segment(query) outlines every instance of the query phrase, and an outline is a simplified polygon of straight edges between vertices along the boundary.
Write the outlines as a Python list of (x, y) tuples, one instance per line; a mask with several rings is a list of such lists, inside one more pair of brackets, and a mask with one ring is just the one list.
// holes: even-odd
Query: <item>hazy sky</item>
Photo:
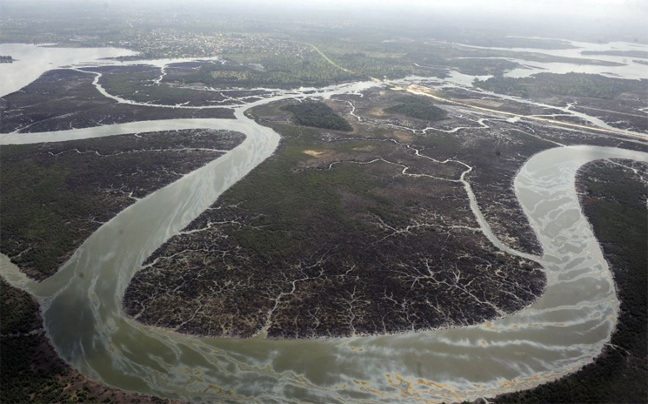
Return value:
[[(470, 10), (491, 13), (514, 15), (518, 13), (545, 15), (568, 15), (578, 17), (600, 17), (613, 16), (634, 17), (638, 14), (648, 17), (648, 0), (402, 0), (398, 1), (390, 0), (309, 0), (296, 2), (301, 5), (308, 4), (313, 6), (329, 8), (378, 8), (394, 7), (399, 9), (410, 8), (424, 8), (428, 9), (464, 11)], [(246, 0), (238, 0), (242, 2), (259, 2), (276, 5), (278, 1)], [(285, 0), (280, 3), (288, 3), (293, 0)]]
[[(265, 0), (238, 0), (234, 2), (228, 2), (240, 4), (253, 3), (275, 6), (291, 4), (295, 4), (303, 7), (307, 5), (326, 8), (352, 8), (395, 7), (399, 8), (408, 7), (422, 7), (436, 9), (462, 9), (507, 11), (516, 10), (537, 11), (561, 13), (567, 12), (579, 14), (590, 14), (626, 12), (648, 12), (648, 0), (642, 0), (395, 0)], [(207, 0), (188, 0), (182, 1), (168, 0), (139, 0), (135, 3), (144, 3), (161, 4), (167, 1), (177, 4), (202, 3), (209, 3), (217, 7), (219, 2)], [(124, 0), (93, 0), (99, 2), (119, 2)]]
[[(638, 27), (638, 35), (648, 37), (648, 28), (644, 28), (648, 23), (648, 0), (395, 0), (240, 0), (224, 3), (207, 0), (187, 0), (179, 2), (175, 0), (137, 0), (160, 5), (168, 1), (174, 5), (183, 4), (188, 7), (191, 3), (209, 4), (216, 8), (223, 4), (234, 4), (239, 7), (253, 6), (262, 9), (271, 9), (283, 6), (283, 8), (306, 8), (336, 10), (351, 10), (358, 13), (388, 9), (393, 9), (395, 13), (404, 14), (410, 12), (419, 17), (427, 13), (416, 13), (422, 11), (433, 13), (447, 12), (455, 15), (496, 16), (511, 20), (532, 21), (539, 23), (546, 22), (550, 23), (566, 19), (598, 21), (625, 21)], [(124, 0), (104, 0), (116, 2)]]
[[(154, 6), (171, 5), (178, 7), (185, 7), (195, 4), (208, 4), (216, 8), (224, 6), (255, 4), (277, 7), (289, 5), (291, 6), (327, 8), (377, 8), (394, 7), (398, 8), (421, 7), (436, 9), (463, 9), (509, 11), (514, 10), (524, 10), (528, 12), (539, 10), (546, 12), (587, 14), (627, 12), (639, 12), (648, 13), (648, 0), (642, 0), (237, 0), (233, 1), (205, 0), (40, 0), (41, 3), (53, 4), (70, 2), (101, 5), (118, 5), (122, 4)], [(3, 0), (0, 3), (10, 4), (31, 3), (38, 2), (38, 0)]]
[[(122, 10), (130, 7), (164, 9), (181, 12), (200, 12), (206, 9), (213, 13), (223, 13), (226, 9), (259, 15), (272, 14), (274, 18), (293, 15), (297, 18), (311, 16), (316, 17), (326, 14), (324, 10), (357, 20), (368, 21), (376, 17), (406, 21), (410, 18), (421, 23), (429, 19), (430, 23), (453, 23), (462, 19), (469, 26), (474, 23), (491, 24), (493, 28), (501, 28), (500, 22), (505, 20), (522, 29), (535, 30), (543, 36), (551, 36), (552, 32), (604, 31), (621, 33), (613, 36), (622, 37), (630, 35), (648, 40), (648, 0), (397, 0), (197, 0), (0, 0), (0, 14), (9, 15), (8, 10), (17, 8), (36, 11), (43, 8), (51, 8), (64, 3), (74, 3), (89, 9)], [(58, 10), (77, 8), (60, 6)], [(39, 3), (51, 7), (38, 7)]]

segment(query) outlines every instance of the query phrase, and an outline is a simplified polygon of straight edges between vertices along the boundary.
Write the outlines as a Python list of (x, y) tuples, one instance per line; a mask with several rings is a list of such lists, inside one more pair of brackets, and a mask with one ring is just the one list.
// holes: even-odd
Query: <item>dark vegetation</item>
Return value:
[[(482, 249), (488, 261), (505, 267), (511, 260), (474, 243), (479, 234), (450, 234), (448, 223), (465, 223), (466, 209), (459, 186), (422, 178), (438, 195), (411, 185), (412, 178), (397, 178), (402, 167), (383, 163), (363, 164), (380, 155), (418, 170), (454, 179), (462, 167), (430, 169), (385, 139), (407, 141), (407, 134), (371, 129), (377, 139), (341, 140), (316, 134), (314, 130), (273, 123), (286, 136), (282, 149), (257, 172), (226, 195), (225, 201), (244, 202), (239, 206), (222, 204), (193, 223), (191, 228), (215, 227), (212, 233), (188, 241), (209, 247), (207, 258), (218, 272), (206, 281), (196, 271), (206, 256), (187, 254), (195, 260), (166, 278), (154, 279), (170, 290), (187, 279), (190, 283), (169, 300), (155, 302), (152, 311), (142, 312), (133, 304), (142, 321), (180, 327), (180, 331), (226, 335), (257, 331), (271, 305), (280, 302), (269, 335), (321, 335), (332, 329), (337, 335), (380, 328), (380, 321), (367, 312), (366, 290), (351, 289), (349, 278), (364, 276), (402, 293), (407, 276), (375, 280), (375, 273), (366, 271), (359, 275), (350, 256), (384, 271), (394, 258), (361, 247), (387, 235), (380, 248), (414, 256), (413, 261), (400, 262), (411, 275), (418, 276), (428, 262), (416, 253), (436, 245), (465, 243), (467, 253)], [(350, 73), (336, 68), (311, 51), (305, 55), (256, 52), (242, 45), (228, 49), (229, 62), (223, 66), (209, 66), (181, 75), (172, 69), (164, 82), (171, 85), (198, 83), (216, 86), (265, 86), (292, 87), (355, 80), (369, 76), (394, 78), (412, 74), (441, 77), (448, 66), (469, 74), (499, 74), (517, 65), (501, 60), (478, 59), (482, 57), (516, 57), (531, 60), (611, 65), (615, 63), (515, 52), (465, 48), (415, 41), (379, 42), (386, 38), (365, 38), (356, 31), (342, 41), (325, 26), (317, 26), (313, 34), (296, 35), (313, 42), (322, 37), (321, 47), (332, 59), (357, 73)], [(605, 197), (606, 187), (615, 185), (618, 177), (608, 178), (601, 184), (585, 179), (591, 187), (585, 208), (600, 238), (599, 227), (614, 234), (603, 248), (612, 265), (623, 304), (620, 324), (612, 342), (623, 349), (607, 348), (601, 359), (578, 374), (534, 391), (502, 397), (503, 402), (645, 402), (645, 310), (645, 244), (634, 246), (632, 241), (647, 240), (645, 227), (638, 235), (629, 227), (645, 224), (645, 192), (642, 206), (634, 205), (633, 221), (618, 216), (629, 213), (618, 201), (631, 198), (636, 187), (621, 180), (614, 197)], [(44, 74), (38, 85), (0, 100), (0, 132), (9, 132), (29, 125), (25, 132), (172, 117), (232, 117), (230, 110), (175, 110), (119, 105), (100, 96), (91, 87), (92, 76), (66, 70)], [(456, 157), (477, 167), (469, 178), (489, 221), (500, 221), (505, 233), (521, 233), (526, 225), (511, 194), (510, 181), (521, 161), (548, 144), (490, 121), (489, 136), (467, 130), (459, 136), (437, 133), (416, 139), (424, 153), (442, 158)], [(55, 354), (42, 348), (43, 335), (12, 337), (7, 334), (38, 331), (37, 322), (24, 312), (34, 311), (35, 303), (24, 295), (16, 296), (1, 283), (2, 309), (1, 377), (2, 402), (104, 401), (101, 397), (68, 380), (62, 363), (43, 359)], [(147, 57), (202, 55), (215, 50), (202, 44), (215, 26), (212, 16), (181, 21), (152, 32), (150, 22), (127, 25), (103, 19), (101, 25), (88, 18), (31, 24), (9, 20), (0, 34), (1, 40), (65, 42), (78, 32), (93, 32), (80, 46), (114, 44), (138, 48)], [(608, 98), (618, 95), (619, 88), (584, 81), (575, 85), (500, 83), (511, 94), (585, 96)], [(105, 84), (131, 95), (149, 89), (139, 100), (176, 103), (176, 97), (188, 97), (185, 90), (140, 85), (120, 78)], [(185, 324), (189, 310), (169, 314), (169, 303), (197, 307), (195, 296), (200, 293), (221, 295), (207, 308), (221, 316), (215, 322), (210, 316)], [(27, 168), (23, 178), (50, 193), (72, 174), (53, 162), (44, 181)], [(390, 328), (424, 327), (449, 321), (433, 317), (409, 318), (409, 311), (390, 310)], [(529, 43), (530, 39), (485, 39), (478, 37), (457, 42), (500, 46), (569, 47), (559, 43)], [(183, 39), (157, 47), (161, 36), (175, 35), (177, 27), (199, 33), (199, 43)], [(233, 273), (236, 266), (256, 269), (252, 283), (269, 281), (267, 292), (253, 288), (241, 273)], [(107, 199), (128, 199), (142, 188), (114, 189)], [(410, 219), (423, 220), (423, 230), (409, 229), (400, 241), (390, 230), (418, 224)], [(157, 258), (189, 242), (178, 238), (156, 252)], [(455, 274), (442, 267), (433, 280), (451, 281)], [(447, 294), (450, 314), (464, 296)], [(228, 26), (234, 30), (263, 30), (237, 21)], [(471, 276), (478, 265), (468, 261), (457, 266)], [(471, 316), (492, 315), (487, 307), (471, 307)], [(551, 135), (563, 142), (583, 139), (569, 133)], [(219, 101), (215, 95), (191, 97), (194, 103)], [(630, 248), (640, 253), (632, 256), (626, 273), (621, 267)], [(276, 23), (272, 28), (282, 38), (291, 30)], [(236, 289), (218, 279), (241, 279)], [(311, 305), (315, 310), (304, 314), (291, 308)], [(342, 245), (337, 255), (330, 255), (325, 247)], [(131, 290), (132, 296), (152, 294), (153, 290)], [(441, 206), (441, 219), (431, 214), (429, 209)], [(270, 261), (272, 273), (259, 273)], [(370, 297), (385, 291), (374, 286)], [(219, 220), (230, 220), (229, 225), (212, 225)], [(412, 312), (426, 312), (414, 302)], [(300, 288), (297, 295), (289, 295), (294, 285)], [(303, 254), (298, 261), (287, 261), (296, 254)], [(330, 278), (325, 282), (317, 279), (322, 274)], [(445, 235), (421, 234), (428, 230)], [(145, 38), (148, 30), (154, 47)], [(344, 315), (323, 317), (328, 312)], [(455, 59), (466, 55), (477, 59)], [(90, 164), (93, 170), (104, 168)]]
[(425, 76), (442, 77), (445, 75), (443, 69), (434, 69), (426, 70), (414, 65), (408, 60), (402, 57), (403, 50), (390, 51), (385, 52), (381, 49), (376, 49), (372, 46), (366, 47), (362, 45), (355, 49), (351, 48), (336, 50), (338, 44), (332, 43), (325, 43), (322, 48), (327, 54), (332, 49), (331, 55), (338, 64), (353, 71), (361, 74), (366, 78), (375, 77), (381, 79), (396, 79), (416, 74)]
[[(362, 121), (381, 127), (386, 124), (412, 128), (418, 133), (414, 136), (403, 131), (392, 131), (401, 142), (410, 142), (416, 138), (415, 144), (439, 160), (457, 159), (471, 165), (475, 169), (466, 177), (472, 185), (479, 204), (493, 231), (513, 248), (533, 254), (541, 254), (542, 250), (518, 202), (513, 189), (513, 180), (518, 170), (528, 158), (553, 145), (538, 138), (558, 136), (561, 142), (582, 142), (585, 140), (571, 134), (559, 131), (546, 130), (540, 126), (531, 128), (522, 123), (509, 124), (498, 120), (487, 120), (488, 129), (478, 123), (484, 116), (476, 115), (465, 115), (465, 110), (461, 111), (461, 117), (449, 106), (444, 107), (448, 113), (447, 119), (434, 122), (403, 118), (399, 115), (385, 115), (383, 110), (397, 103), (403, 96), (401, 92), (387, 92), (376, 90), (370, 90), (361, 97), (349, 97), (344, 100), (353, 103)], [(466, 128), (453, 133), (437, 132), (433, 127), (447, 131), (458, 127)], [(456, 94), (451, 94), (450, 98), (456, 98)], [(547, 113), (539, 110), (535, 113)], [(539, 137), (529, 136), (534, 133)]]
[[(220, 101), (218, 93), (201, 94), (177, 86), (198, 84), (216, 88), (291, 88), (326, 85), (368, 79), (372, 77), (394, 79), (414, 75), (429, 77), (445, 77), (449, 68), (468, 74), (498, 75), (520, 66), (503, 58), (522, 58), (546, 62), (568, 62), (580, 64), (615, 65), (615, 63), (577, 58), (564, 58), (544, 54), (462, 47), (440, 42), (430, 42), (426, 39), (412, 40), (391, 40), (388, 32), (378, 36), (361, 29), (348, 31), (346, 40), (339, 41), (339, 25), (313, 27), (303, 22), (298, 26), (265, 21), (266, 29), (250, 21), (231, 21), (227, 19), (191, 19), (191, 23), (174, 17), (172, 25), (152, 28), (144, 21), (148, 16), (142, 16), (136, 24), (102, 31), (94, 36), (84, 36), (83, 42), (66, 42), (64, 37), (70, 33), (69, 25), (65, 27), (65, 32), (44, 32), (39, 35), (33, 31), (27, 43), (42, 37), (44, 42), (58, 42), (70, 46), (89, 46), (109, 39), (111, 45), (119, 45), (140, 51), (140, 56), (123, 58), (130, 60), (154, 58), (225, 55), (224, 61), (205, 62), (186, 74), (180, 74), (170, 69), (160, 85), (153, 83), (153, 77), (144, 77), (144, 85), (140, 86), (137, 82), (127, 83), (121, 77), (113, 87), (141, 101), (158, 101), (165, 104), (173, 104), (181, 98), (193, 105), (205, 105)], [(498, 38), (485, 39), (481, 34), (459, 42), (490, 41), (494, 43), (527, 44), (540, 48), (563, 48), (568, 45), (562, 42), (526, 39)], [(0, 37), (16, 37), (19, 42), (25, 40), (20, 26), (6, 28)], [(309, 45), (314, 45), (344, 69), (334, 66)], [(84, 25), (80, 30), (93, 31), (97, 28)], [(183, 26), (183, 35), (178, 35), (177, 26)], [(109, 22), (102, 18), (101, 26), (105, 26)], [(61, 27), (50, 27), (55, 31)]]
[[(647, 342), (648, 307), (646, 291), (648, 287), (648, 256), (648, 212), (646, 208), (648, 186), (629, 170), (606, 162), (595, 162), (585, 166), (579, 171), (577, 180), (584, 212), (591, 223), (613, 273), (621, 305), (618, 324), (610, 343), (596, 360), (579, 371), (554, 382), (545, 384), (531, 390), (499, 396), (493, 401), (499, 404), (521, 403), (648, 403), (648, 390), (647, 386), (648, 365), (646, 358), (648, 354)], [(648, 173), (646, 165), (635, 164), (635, 168), (640, 170), (644, 179)]]
[(296, 123), (303, 126), (344, 131), (352, 131), (353, 127), (343, 118), (334, 112), (334, 110), (322, 102), (307, 101), (297, 104), (292, 104), (281, 107), (285, 110), (291, 112)]
[(29, 294), (8, 285), (4, 280), (0, 280), (0, 402), (8, 404), (31, 403), (47, 404), (56, 403), (111, 403), (130, 404), (141, 403), (162, 404), (170, 401), (120, 391), (89, 380), (72, 369), (60, 359), (44, 334), (38, 304)]
[(454, 59), (450, 61), (451, 66), (463, 74), (474, 75), (486, 75), (501, 76), (506, 72), (522, 66), (517, 63), (504, 59), (492, 59), (468, 58), (466, 59)]
[(613, 127), (639, 132), (648, 132), (648, 116), (641, 112), (641, 109), (646, 107), (646, 102), (641, 99), (642, 95), (641, 90), (637, 92), (618, 97), (612, 100), (607, 100), (592, 98), (578, 100), (578, 104), (574, 105), (571, 109), (575, 111), (599, 118)]
[(623, 66), (624, 64), (610, 61), (595, 59), (589, 59), (574, 57), (567, 57), (551, 55), (544, 53), (540, 53), (521, 51), (495, 50), (487, 49), (483, 49), (481, 53), (487, 55), (508, 58), (515, 58), (531, 62), (535, 61), (545, 63), (566, 63), (578, 65), (616, 66)]
[(183, 109), (161, 108), (121, 104), (100, 94), (92, 84), (95, 75), (71, 70), (53, 70), (44, 74), (38, 79), (19, 91), (0, 98), (0, 133), (6, 133), (15, 131), (36, 132), (61, 130), (90, 127), (105, 124), (121, 123), (137, 121), (179, 118), (233, 118), (233, 111), (225, 108), (195, 109)]
[(12, 63), (14, 60), (12, 56), (0, 56), (0, 63)]
[[(462, 185), (455, 181), (466, 167), (457, 163), (439, 164), (414, 155), (411, 149), (392, 141), (402, 136), (379, 127), (362, 125), (355, 136), (285, 124), (287, 113), (278, 105), (268, 105), (254, 114), (284, 136), (278, 152), (224, 194), (217, 203), (186, 228), (193, 231), (172, 238), (145, 261), (151, 265), (137, 273), (127, 289), (124, 301), (125, 312), (145, 324), (174, 328), (179, 332), (247, 338), (264, 331), (273, 338), (295, 338), (400, 332), (445, 326), (471, 324), (519, 309), (534, 300), (543, 290), (545, 277), (535, 264), (507, 255), (495, 249), (478, 230)], [(455, 155), (462, 144), (455, 138), (434, 135), (415, 145), (437, 158)], [(404, 168), (423, 176), (413, 177), (402, 174)], [(493, 276), (492, 268), (499, 268), (498, 276)]]
[(368, 41), (361, 37), (351, 41), (334, 41), (322, 36), (301, 39), (313, 44), (338, 66), (333, 65), (309, 45), (281, 42), (277, 44), (278, 51), (258, 50), (252, 46), (233, 49), (225, 52), (226, 59), (222, 62), (205, 62), (191, 71), (182, 73), (169, 69), (163, 82), (179, 84), (199, 83), (216, 88), (240, 87), (245, 88), (265, 87), (276, 88), (294, 88), (304, 86), (321, 86), (350, 81), (367, 80), (371, 77), (393, 79), (414, 75), (429, 77), (446, 77), (448, 68), (472, 75), (500, 75), (520, 65), (505, 59), (514, 57), (545, 62), (565, 62), (580, 64), (602, 64), (617, 65), (614, 63), (576, 58), (564, 58), (542, 54), (459, 47), (439, 43), (403, 42), (375, 42), (375, 37)]
[(290, 49), (283, 50), (280, 54), (265, 51), (257, 52), (242, 50), (225, 54), (226, 58), (225, 63), (204, 63), (192, 73), (180, 75), (173, 71), (165, 78), (165, 82), (201, 83), (214, 87), (226, 88), (231, 87), (251, 88), (260, 87), (280, 88), (319, 87), (332, 84), (367, 79), (364, 74), (348, 72), (332, 65), (307, 45), (294, 46)]
[(493, 77), (486, 80), (475, 80), (473, 85), (484, 90), (528, 98), (540, 98), (558, 95), (564, 96), (601, 98), (610, 99), (629, 91), (648, 91), (648, 80), (632, 80), (612, 78), (592, 74), (576, 73), (559, 74), (547, 73), (540, 73), (525, 78)]
[(392, 114), (400, 114), (414, 118), (429, 121), (436, 121), (445, 119), (447, 117), (447, 113), (442, 109), (433, 105), (429, 98), (425, 97), (417, 97), (408, 96), (397, 99), (398, 104), (385, 109), (384, 112)]
[[(170, 10), (149, 10), (145, 13), (113, 9), (111, 14), (88, 9), (68, 10), (65, 16), (58, 10), (48, 13), (46, 18), (33, 19), (22, 13), (15, 14), (3, 20), (3, 29), (0, 35), (0, 42), (37, 43), (57, 43), (65, 47), (92, 46), (114, 46), (140, 51), (140, 56), (124, 58), (130, 60), (181, 57), (206, 57), (226, 55), (231, 63), (221, 66), (207, 65), (186, 81), (217, 87), (289, 87), (314, 86), (377, 77), (398, 78), (410, 75), (442, 77), (448, 68), (455, 68), (467, 73), (492, 74), (508, 69), (510, 61), (488, 61), (484, 58), (518, 58), (537, 61), (603, 65), (619, 65), (604, 61), (559, 57), (536, 52), (524, 52), (502, 49), (498, 50), (460, 46), (464, 44), (510, 48), (563, 49), (573, 47), (565, 41), (534, 38), (516, 38), (499, 34), (491, 35), (471, 25), (459, 29), (452, 18), (443, 24), (420, 20), (414, 24), (409, 16), (407, 22), (392, 14), (380, 23), (375, 17), (361, 20), (336, 14), (333, 18), (309, 14), (297, 19), (295, 10), (251, 18), (226, 13), (222, 5), (207, 13), (176, 14)], [(315, 45), (335, 61), (352, 72), (333, 67), (307, 44)], [(479, 61), (460, 61), (460, 57), (483, 58)], [(79, 18), (69, 18), (69, 13), (79, 13)]]
[[(637, 132), (648, 131), (648, 120), (642, 110), (647, 106), (645, 98), (646, 92), (642, 90), (641, 85), (636, 88), (612, 98), (603, 98), (564, 96), (555, 95), (548, 100), (548, 104), (555, 105), (570, 105), (570, 110), (601, 119), (612, 127), (631, 130)], [(448, 98), (469, 104), (524, 115), (544, 115), (551, 119), (590, 126), (593, 124), (575, 115), (566, 115), (564, 111), (546, 106), (542, 106), (512, 99), (502, 99), (495, 95), (479, 94), (477, 100), (475, 92), (457, 88), (444, 89), (444, 95)], [(595, 138), (588, 141), (597, 141)]]
[(136, 200), (172, 182), (221, 155), (221, 150), (233, 148), (243, 140), (243, 134), (205, 130), (167, 131), (64, 142), (14, 146), (3, 146), (0, 150), (1, 169), (0, 182), (0, 213), (2, 220), (0, 231), (0, 250), (30, 276), (37, 279), (43, 279), (55, 273), (58, 268), (95, 229)]
[(426, 77), (445, 77), (449, 68), (465, 74), (478, 75), (500, 75), (509, 70), (522, 67), (517, 63), (505, 59), (514, 58), (531, 61), (603, 65), (615, 66), (620, 64), (611, 62), (578, 58), (566, 58), (539, 53), (473, 48), (435, 42), (421, 41), (376, 41), (375, 35), (370, 38), (359, 37), (348, 41), (332, 41), (322, 35), (310, 40), (331, 59), (347, 69), (367, 77), (387, 78), (392, 79), (414, 75)]
[(164, 105), (203, 106), (215, 106), (228, 104), (226, 97), (219, 92), (211, 91), (201, 91), (196, 89), (172, 87), (163, 82), (157, 83), (161, 75), (160, 69), (153, 66), (143, 66), (117, 67), (104, 67), (91, 69), (102, 73), (100, 84), (110, 93), (132, 101)]
[(39, 307), (36, 301), (28, 294), (12, 287), (0, 278), (0, 334), (7, 336), (25, 334), (39, 329), (42, 325), (38, 313)]

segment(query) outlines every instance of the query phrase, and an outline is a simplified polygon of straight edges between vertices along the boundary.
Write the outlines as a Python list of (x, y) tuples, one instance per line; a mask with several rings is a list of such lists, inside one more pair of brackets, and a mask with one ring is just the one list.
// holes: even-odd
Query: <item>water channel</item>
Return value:
[[(165, 397), (194, 401), (281, 403), (319, 402), (326, 403), (385, 403), (468, 400), (529, 388), (577, 370), (598, 355), (616, 325), (618, 303), (611, 274), (587, 220), (583, 217), (574, 187), (575, 173), (582, 164), (599, 159), (622, 158), (648, 162), (648, 154), (624, 149), (587, 146), (556, 147), (533, 156), (523, 167), (515, 180), (515, 192), (543, 247), (544, 255), (538, 258), (549, 277), (546, 293), (531, 306), (513, 315), (476, 326), (367, 337), (297, 340), (199, 338), (145, 326), (125, 317), (120, 306), (124, 291), (143, 261), (166, 240), (181, 231), (225, 191), (273, 153), (279, 142), (278, 134), (246, 117), (243, 111), (268, 99), (236, 109), (236, 119), (170, 120), (113, 125), (59, 132), (0, 135), (0, 144), (34, 143), (106, 136), (143, 131), (197, 128), (223, 129), (244, 132), (248, 138), (229, 153), (131, 205), (92, 234), (58, 273), (40, 284), (29, 280), (2, 255), (0, 274), (13, 285), (25, 289), (37, 297), (42, 306), (47, 334), (61, 357), (85, 375), (121, 389)], [(360, 83), (327, 88), (317, 92), (283, 94), (271, 99), (358, 93), (375, 83)]]

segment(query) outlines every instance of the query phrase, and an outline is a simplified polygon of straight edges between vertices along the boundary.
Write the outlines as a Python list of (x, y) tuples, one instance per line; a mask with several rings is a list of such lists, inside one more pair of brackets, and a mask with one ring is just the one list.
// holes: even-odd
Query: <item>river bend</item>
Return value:
[(598, 159), (618, 158), (648, 161), (648, 154), (624, 149), (584, 146), (559, 147), (536, 154), (524, 165), (515, 180), (515, 192), (545, 252), (539, 260), (549, 277), (546, 292), (536, 303), (513, 315), (476, 326), (383, 336), (307, 340), (223, 339), (199, 338), (145, 326), (125, 317), (120, 303), (127, 285), (146, 258), (216, 201), (221, 194), (275, 152), (280, 136), (245, 116), (244, 109), (276, 99), (356, 93), (375, 84), (367, 83), (327, 88), (313, 94), (285, 94), (238, 108), (235, 120), (215, 119), (150, 121), (57, 132), (1, 135), (0, 144), (34, 143), (116, 135), (131, 132), (199, 128), (223, 129), (243, 132), (248, 136), (241, 145), (214, 161), (128, 207), (90, 236), (58, 273), (40, 284), (29, 280), (2, 255), (0, 271), (5, 280), (34, 294), (42, 305), (47, 334), (61, 357), (87, 376), (118, 388), (158, 396), (196, 401), (255, 402), (397, 403), (402, 402), (469, 400), (529, 388), (577, 370), (597, 356), (615, 328), (619, 305), (612, 277), (588, 222), (582, 214), (574, 185), (576, 171), (582, 165)]

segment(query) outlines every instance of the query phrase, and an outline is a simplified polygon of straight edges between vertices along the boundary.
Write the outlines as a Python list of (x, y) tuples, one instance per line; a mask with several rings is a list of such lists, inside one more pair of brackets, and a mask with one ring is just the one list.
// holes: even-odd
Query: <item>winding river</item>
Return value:
[[(126, 318), (120, 304), (126, 287), (141, 265), (165, 240), (178, 233), (229, 188), (272, 154), (279, 143), (279, 135), (244, 116), (247, 108), (278, 99), (357, 93), (376, 83), (359, 83), (328, 88), (312, 93), (285, 94), (237, 108), (235, 120), (206, 119), (150, 121), (57, 132), (1, 135), (0, 144), (36, 143), (116, 135), (130, 132), (198, 128), (226, 129), (243, 132), (248, 136), (241, 145), (214, 161), (131, 205), (92, 234), (56, 275), (40, 283), (29, 280), (2, 255), (0, 273), (12, 284), (36, 295), (42, 306), (47, 334), (60, 355), (83, 374), (118, 388), (152, 395), (194, 401), (281, 403), (321, 402), (330, 403), (400, 403), (469, 400), (529, 388), (577, 370), (598, 355), (614, 330), (619, 305), (610, 271), (588, 223), (582, 214), (574, 186), (575, 173), (581, 165), (597, 159), (618, 158), (648, 161), (648, 154), (624, 149), (584, 146), (559, 147), (537, 154), (524, 165), (515, 180), (515, 192), (542, 245), (545, 255), (536, 258), (544, 267), (548, 277), (546, 293), (530, 307), (510, 316), (476, 326), (383, 336), (307, 340), (225, 339), (199, 338), (148, 327)], [(495, 238), (482, 220), (480, 225), (489, 238)], [(480, 217), (476, 203), (471, 207)]]

